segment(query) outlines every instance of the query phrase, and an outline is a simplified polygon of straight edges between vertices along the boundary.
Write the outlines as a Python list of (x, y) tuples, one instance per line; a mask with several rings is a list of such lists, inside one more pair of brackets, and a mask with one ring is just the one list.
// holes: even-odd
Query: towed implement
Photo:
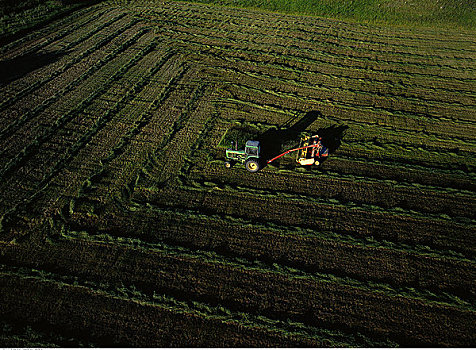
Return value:
[(301, 165), (320, 165), (320, 159), (328, 156), (328, 148), (323, 145), (321, 137), (317, 135), (310, 136), (306, 135), (301, 138), (299, 147), (288, 150), (268, 160), (264, 160), (260, 155), (260, 145), (259, 141), (248, 140), (245, 145), (245, 149), (239, 150), (236, 142), (232, 144), (232, 148), (226, 150), (226, 157), (225, 166), (229, 169), (234, 163), (238, 162), (244, 164), (246, 169), (251, 172), (257, 172), (266, 164), (268, 164), (292, 152), (297, 152), (296, 162)]

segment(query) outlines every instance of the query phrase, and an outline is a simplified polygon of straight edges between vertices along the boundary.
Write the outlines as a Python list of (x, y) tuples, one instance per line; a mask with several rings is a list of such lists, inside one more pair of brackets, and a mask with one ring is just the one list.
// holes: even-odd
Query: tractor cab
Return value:
[(259, 141), (252, 141), (250, 140), (246, 142), (245, 147), (245, 154), (249, 157), (254, 157), (259, 158), (260, 146), (260, 145)]
[(251, 172), (257, 172), (260, 168), (260, 145), (259, 141), (248, 140), (245, 144), (245, 150), (238, 150), (237, 142), (232, 143), (232, 147), (226, 150), (226, 157), (225, 166), (229, 169), (232, 165), (232, 163), (239, 162), (243, 164), (244, 163), (247, 170)]

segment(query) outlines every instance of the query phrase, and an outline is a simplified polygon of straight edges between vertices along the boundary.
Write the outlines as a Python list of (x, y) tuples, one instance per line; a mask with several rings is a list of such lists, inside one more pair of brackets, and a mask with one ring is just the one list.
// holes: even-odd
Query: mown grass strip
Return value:
[(213, 251), (193, 250), (180, 246), (172, 246), (162, 243), (149, 243), (138, 239), (121, 237), (114, 237), (107, 234), (93, 234), (83, 231), (79, 232), (69, 231), (62, 231), (61, 236), (65, 239), (75, 239), (119, 245), (130, 246), (136, 248), (144, 248), (159, 254), (168, 255), (192, 259), (204, 262), (232, 267), (238, 270), (251, 270), (266, 274), (275, 274), (283, 276), (289, 279), (302, 279), (311, 280), (321, 283), (337, 284), (353, 288), (369, 291), (373, 293), (381, 293), (391, 297), (401, 297), (423, 301), (423, 302), (436, 305), (449, 306), (468, 311), (476, 311), (476, 306), (473, 302), (466, 301), (446, 293), (438, 294), (423, 290), (418, 290), (411, 288), (406, 288), (396, 289), (387, 284), (370, 281), (363, 281), (354, 279), (347, 277), (340, 277), (332, 274), (318, 273), (310, 273), (294, 268), (276, 263), (268, 264), (258, 260), (251, 261), (244, 258), (225, 257)]
[[(328, 33), (319, 35), (317, 40), (310, 36), (300, 37), (283, 34), (277, 35), (275, 30), (266, 26), (263, 34), (256, 31), (256, 25), (251, 32), (245, 25), (239, 30), (233, 29), (229, 26), (225, 28), (221, 27), (189, 25), (167, 17), (165, 20), (156, 19), (149, 19), (148, 22), (166, 26), (173, 30), (178, 30), (182, 33), (189, 33), (190, 36), (207, 37), (214, 39), (225, 37), (230, 41), (236, 44), (266, 43), (278, 49), (291, 48), (314, 55), (318, 52), (318, 55), (332, 56), (338, 54), (354, 57), (367, 59), (378, 55), (378, 60), (385, 63), (392, 64), (399, 64), (412, 65), (418, 67), (435, 67), (447, 69), (466, 69), (473, 70), (471, 58), (467, 57), (456, 59), (451, 59), (448, 55), (444, 56), (439, 56), (437, 52), (433, 53), (430, 57), (427, 53), (415, 53), (408, 50), (391, 50), (387, 44), (383, 49), (381, 45), (376, 45), (377, 48), (373, 48), (368, 45), (362, 48), (362, 40), (337, 37), (332, 36)], [(257, 40), (258, 34), (266, 35), (266, 41), (262, 40)], [(292, 46), (285, 44), (292, 41)], [(430, 63), (428, 57), (432, 58)], [(208, 33), (204, 35), (201, 33)]]
[[(139, 21), (133, 19), (130, 23), (110, 35), (109, 35), (101, 40), (93, 46), (77, 55), (70, 61), (48, 76), (33, 83), (9, 98), (4, 100), (0, 104), (0, 111), (6, 109), (20, 99), (31, 93), (65, 72), (70, 68), (108, 43), (115, 37), (130, 28)], [(66, 52), (75, 46), (91, 37), (105, 28), (111, 25), (125, 16), (125, 14), (121, 14), (107, 22), (97, 27), (92, 31), (74, 41), (71, 42), (64, 47), (62, 51)], [(8, 133), (8, 131), (0, 131), (0, 138), (2, 134)], [(42, 103), (42, 108), (46, 107)], [(34, 111), (29, 113), (34, 115)]]
[[(92, 11), (92, 8), (86, 8), (74, 12), (73, 14), (44, 28), (52, 32), (59, 28), (62, 30), (50, 37), (45, 41), (39, 42), (39, 43), (24, 51), (23, 54), (29, 53), (37, 51), (46, 46), (65, 37), (69, 34), (73, 33), (79, 29), (98, 19), (113, 9), (104, 9), (101, 11)], [(23, 37), (15, 41), (0, 47), (0, 53), (4, 53), (26, 43), (26, 41), (35, 39), (46, 34), (42, 29), (31, 34), (23, 36)], [(77, 21), (77, 23), (70, 25), (68, 28), (64, 29), (65, 23), (71, 24), (71, 22), (85, 15), (89, 15), (90, 12), (97, 12), (83, 21)]]
[(192, 300), (180, 300), (172, 296), (151, 292), (142, 291), (134, 285), (125, 285), (121, 283), (114, 284), (80, 279), (74, 276), (65, 276), (41, 270), (1, 265), (1, 275), (30, 280), (37, 280), (65, 286), (84, 288), (94, 294), (99, 293), (113, 298), (161, 309), (180, 314), (192, 314), (207, 319), (217, 320), (224, 323), (235, 323), (242, 327), (251, 328), (259, 328), (274, 332), (286, 337), (294, 336), (315, 341), (319, 344), (326, 344), (334, 346), (383, 346), (396, 345), (389, 341), (375, 341), (359, 334), (355, 335), (334, 330), (312, 327), (299, 322), (276, 320), (263, 316), (232, 310), (220, 305), (210, 305), (203, 302)]
[[(448, 68), (449, 71), (445, 73), (438, 65), (426, 68), (420, 64), (408, 64), (401, 62), (395, 62), (367, 57), (353, 56), (347, 53), (348, 61), (342, 60), (342, 55), (330, 52), (324, 53), (320, 51), (308, 50), (308, 54), (300, 48), (295, 50), (287, 49), (285, 45), (274, 50), (272, 47), (277, 45), (269, 44), (259, 44), (253, 43), (245, 46), (246, 42), (236, 42), (234, 46), (224, 42), (222, 37), (214, 37), (209, 35), (196, 33), (192, 35), (186, 31), (176, 28), (172, 29), (164, 28), (162, 30), (169, 33), (173, 36), (182, 35), (188, 37), (184, 41), (191, 44), (215, 49), (226, 52), (230, 52), (235, 51), (233, 47), (239, 45), (241, 52), (262, 55), (284, 59), (288, 61), (295, 61), (305, 63), (310, 63), (315, 65), (332, 62), (336, 66), (336, 58), (339, 65), (348, 69), (363, 68), (369, 69), (369, 65), (371, 65), (371, 70), (376, 72), (395, 73), (403, 75), (414, 75), (449, 80), (455, 79), (474, 83), (474, 79), (468, 74), (462, 72), (455, 68)], [(435, 74), (436, 70), (441, 74)], [(317, 53), (317, 57), (313, 55)]]
[[(24, 163), (24, 161), (38, 151), (40, 145), (48, 139), (59, 129), (63, 126), (77, 114), (98, 97), (106, 91), (115, 80), (121, 76), (130, 68), (131, 68), (140, 55), (145, 54), (145, 52), (141, 52), (130, 60), (127, 64), (123, 66), (98, 89), (72, 109), (57, 120), (53, 124), (49, 126), (28, 145), (24, 147), (20, 153), (6, 164), (0, 172), (0, 178), (6, 178), (14, 171)], [(66, 90), (71, 90), (84, 80), (89, 77), (116, 56), (121, 53), (134, 43), (141, 37), (150, 30), (148, 29), (142, 29), (132, 37), (121, 45), (115, 50), (93, 66), (77, 79), (68, 86)], [(22, 123), (26, 123), (26, 118), (23, 118), (21, 122), (15, 123), (15, 127)], [(4, 135), (7, 130), (3, 130), (0, 135)]]

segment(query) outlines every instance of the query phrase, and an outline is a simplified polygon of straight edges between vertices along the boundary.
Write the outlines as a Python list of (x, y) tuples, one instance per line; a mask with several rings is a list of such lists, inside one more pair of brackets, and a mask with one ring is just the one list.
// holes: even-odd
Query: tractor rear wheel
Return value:
[(248, 171), (253, 173), (258, 171), (260, 168), (260, 167), (259, 163), (257, 159), (248, 159), (245, 164), (245, 166)]

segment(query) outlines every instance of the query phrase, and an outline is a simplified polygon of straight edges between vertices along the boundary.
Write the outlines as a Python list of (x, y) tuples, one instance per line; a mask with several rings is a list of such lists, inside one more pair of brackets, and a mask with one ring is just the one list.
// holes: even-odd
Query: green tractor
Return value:
[(234, 146), (232, 141), (232, 148), (226, 150), (226, 156), (225, 167), (229, 168), (236, 162), (244, 163), (246, 169), (250, 172), (256, 172), (261, 169), (260, 158), (260, 145), (259, 141), (248, 140), (245, 145), (245, 150), (238, 150), (237, 141)]

